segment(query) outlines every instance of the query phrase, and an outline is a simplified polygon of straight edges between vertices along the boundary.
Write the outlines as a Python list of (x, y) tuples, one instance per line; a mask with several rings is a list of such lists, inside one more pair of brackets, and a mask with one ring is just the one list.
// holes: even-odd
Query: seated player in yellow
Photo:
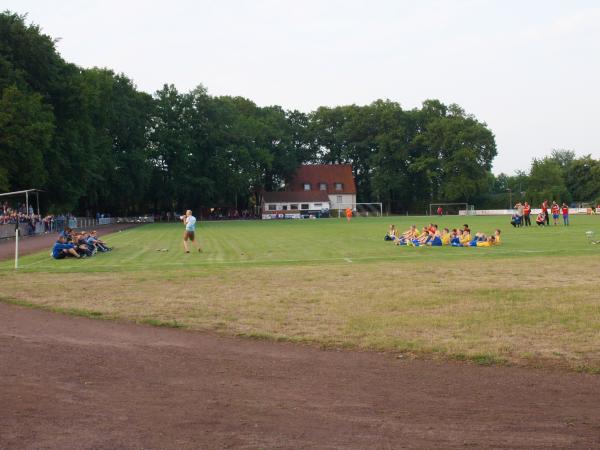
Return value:
[(452, 237), (448, 228), (444, 228), (442, 232), (441, 237), (442, 245), (447, 246), (445, 245), (450, 245), (450, 242)]
[(478, 247), (490, 247), (496, 245), (495, 242), (495, 237), (493, 236), (488, 236), (485, 241), (478, 241), (476, 245)]
[(494, 244), (496, 245), (500, 245), (501, 243), (501, 231), (500, 229), (496, 229), (494, 234), (495, 242)]
[(460, 244), (463, 246), (467, 246), (472, 239), (471, 237), (470, 230), (471, 229), (465, 228), (462, 232), (462, 234), (460, 238)]

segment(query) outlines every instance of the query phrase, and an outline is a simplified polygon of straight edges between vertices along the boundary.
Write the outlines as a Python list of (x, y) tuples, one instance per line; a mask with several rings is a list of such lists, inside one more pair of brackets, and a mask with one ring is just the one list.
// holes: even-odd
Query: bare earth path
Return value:
[[(19, 254), (22, 256), (47, 249), (49, 252), (57, 238), (57, 233), (53, 232), (52, 233), (23, 237), (19, 243)], [(14, 254), (15, 246), (14, 239), (2, 239), (0, 242), (0, 260), (2, 260), (14, 258)], [(117, 224), (101, 226), (98, 226), (97, 229), (100, 235), (104, 235), (131, 228), (140, 225), (138, 224), (127, 224)]]
[(502, 367), (481, 367), (453, 362), (407, 361), (370, 353), (323, 351), (308, 347), (213, 336), (206, 334), (65, 316), (0, 304), (0, 448), (362, 448), (441, 447), (600, 448), (600, 376)]

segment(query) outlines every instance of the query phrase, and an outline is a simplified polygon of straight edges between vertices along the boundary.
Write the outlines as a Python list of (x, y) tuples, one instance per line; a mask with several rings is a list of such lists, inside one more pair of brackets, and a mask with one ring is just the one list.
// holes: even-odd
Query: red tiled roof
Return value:
[(306, 202), (329, 202), (329, 197), (325, 191), (301, 191), (293, 192), (289, 191), (271, 192), (263, 192), (263, 199), (264, 203), (280, 203), (299, 202), (297, 203)]
[[(292, 181), (286, 187), (287, 190), (293, 192), (304, 191), (304, 184), (308, 182), (311, 186), (311, 191), (320, 191), (320, 183), (327, 183), (327, 194), (356, 194), (356, 188), (352, 171), (352, 166), (349, 164), (316, 164), (314, 165), (303, 165), (299, 167)], [(342, 191), (336, 191), (335, 189), (335, 183), (342, 183)]]

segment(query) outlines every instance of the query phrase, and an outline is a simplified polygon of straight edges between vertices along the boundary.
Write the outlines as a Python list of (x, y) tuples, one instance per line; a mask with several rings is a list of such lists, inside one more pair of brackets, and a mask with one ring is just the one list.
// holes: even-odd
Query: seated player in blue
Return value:
[(469, 243), (468, 246), (473, 247), (477, 247), (479, 242), (485, 242), (488, 240), (486, 235), (484, 233), (478, 232), (477, 232), (473, 238)]
[(443, 245), (441, 235), (437, 232), (431, 235), (429, 240), (427, 243), (427, 245), (434, 246), (441, 246)]
[(75, 245), (67, 242), (65, 236), (60, 235), (53, 247), (51, 254), (54, 259), (62, 259), (68, 257), (72, 257), (79, 258), (79, 255), (75, 249)]
[(450, 241), (450, 245), (455, 247), (459, 247), (462, 246), (461, 241), (462, 236), (463, 232), (461, 229), (453, 229), (452, 234)]

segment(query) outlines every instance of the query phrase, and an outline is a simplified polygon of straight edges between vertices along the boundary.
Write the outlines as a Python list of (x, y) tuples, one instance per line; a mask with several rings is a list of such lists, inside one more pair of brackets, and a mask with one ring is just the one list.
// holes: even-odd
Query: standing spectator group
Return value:
[[(561, 213), (564, 226), (569, 226), (569, 208), (567, 204), (563, 202), (561, 207), (555, 200), (550, 206), (548, 200), (544, 200), (540, 206), (540, 211), (536, 218), (536, 224), (539, 226), (550, 226), (550, 214), (552, 214), (553, 224), (556, 227), (559, 223)], [(510, 222), (514, 227), (531, 226), (531, 207), (529, 203), (525, 201), (524, 203), (518, 202), (514, 207), (515, 211)]]

